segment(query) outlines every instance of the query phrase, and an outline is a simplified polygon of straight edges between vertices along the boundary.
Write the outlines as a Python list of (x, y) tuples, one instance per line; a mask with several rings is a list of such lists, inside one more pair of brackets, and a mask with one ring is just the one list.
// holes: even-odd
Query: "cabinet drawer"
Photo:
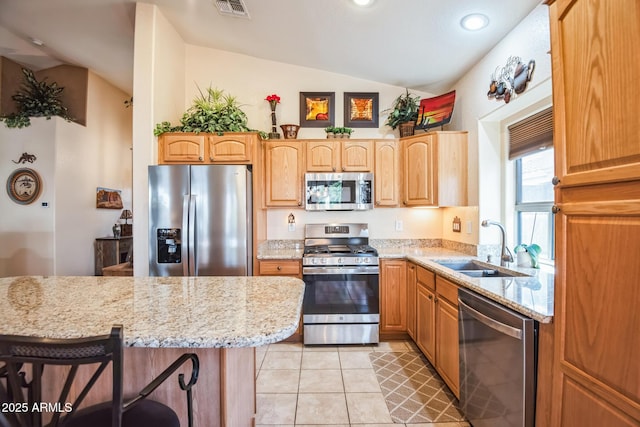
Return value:
[(300, 261), (289, 261), (275, 260), (273, 261), (259, 261), (259, 275), (288, 275), (299, 276), (301, 271), (300, 268)]
[(458, 286), (451, 282), (439, 276), (436, 276), (436, 291), (439, 296), (447, 300), (455, 306), (457, 307), (458, 303), (457, 301), (458, 291)]
[(427, 269), (417, 266), (417, 279), (418, 283), (423, 285), (432, 290), (435, 290), (435, 274)]

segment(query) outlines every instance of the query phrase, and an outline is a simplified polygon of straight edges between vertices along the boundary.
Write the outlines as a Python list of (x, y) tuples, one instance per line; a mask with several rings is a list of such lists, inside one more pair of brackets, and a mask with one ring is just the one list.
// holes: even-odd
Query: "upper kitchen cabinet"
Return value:
[(640, 70), (640, 55), (629, 52), (637, 52), (640, 41), (640, 5), (637, 0), (603, 1), (590, 2), (584, 0), (572, 2), (564, 0), (555, 2), (551, 9), (552, 52), (554, 111), (554, 145), (557, 155), (556, 174), (562, 186), (566, 186), (636, 179), (640, 178), (640, 108), (638, 102), (640, 98), (640, 86), (635, 79), (634, 71)]
[(250, 164), (252, 160), (253, 147), (257, 142), (257, 133), (225, 133), (221, 135), (206, 133), (164, 133), (158, 137), (158, 164)]
[(375, 182), (374, 186), (375, 204), (376, 207), (397, 207), (399, 199), (399, 179), (400, 175), (399, 170), (399, 152), (397, 140), (375, 140), (374, 163), (375, 167), (374, 172), (374, 178)]
[(466, 206), (467, 199), (467, 131), (439, 131), (419, 134), (401, 139), (402, 165), (402, 205), (407, 206)]
[(264, 141), (265, 157), (265, 206), (270, 207), (303, 207), (304, 145), (297, 140), (290, 141)]
[(208, 160), (213, 163), (231, 163), (235, 164), (248, 163), (252, 162), (253, 144), (256, 139), (253, 134), (241, 133), (226, 133), (221, 136), (213, 134), (207, 135), (208, 153)]
[(306, 172), (371, 172), (373, 168), (373, 145), (372, 141), (364, 140), (309, 140), (304, 142), (306, 146)]
[(184, 133), (164, 133), (158, 137), (158, 164), (185, 164), (204, 163), (205, 159), (206, 138), (206, 134)]

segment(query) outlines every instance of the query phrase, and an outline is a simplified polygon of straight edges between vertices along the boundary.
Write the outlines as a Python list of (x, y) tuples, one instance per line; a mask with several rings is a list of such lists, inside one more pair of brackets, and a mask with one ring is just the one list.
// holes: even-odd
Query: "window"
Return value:
[(509, 159), (515, 161), (516, 194), (514, 210), (515, 214), (516, 244), (538, 244), (541, 248), (540, 259), (545, 260), (554, 260), (554, 218), (551, 211), (554, 200), (554, 193), (552, 181), (554, 174), (553, 123), (553, 112), (551, 106), (508, 127), (510, 140), (509, 145)]
[(552, 147), (547, 149), (520, 157), (516, 161), (516, 201), (514, 209), (516, 217), (516, 244), (526, 244), (537, 243), (542, 249), (540, 258), (548, 260), (554, 260), (554, 218), (551, 210), (554, 199), (554, 193), (551, 181), (554, 174), (554, 151)]

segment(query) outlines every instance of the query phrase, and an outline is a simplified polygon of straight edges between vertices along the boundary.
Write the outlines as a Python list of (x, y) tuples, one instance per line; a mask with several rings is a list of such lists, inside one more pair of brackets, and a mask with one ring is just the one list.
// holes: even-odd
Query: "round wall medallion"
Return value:
[(39, 196), (42, 189), (42, 181), (37, 172), (32, 169), (26, 168), (22, 168), (14, 171), (9, 177), (7, 181), (7, 191), (11, 199), (18, 204), (32, 204)]

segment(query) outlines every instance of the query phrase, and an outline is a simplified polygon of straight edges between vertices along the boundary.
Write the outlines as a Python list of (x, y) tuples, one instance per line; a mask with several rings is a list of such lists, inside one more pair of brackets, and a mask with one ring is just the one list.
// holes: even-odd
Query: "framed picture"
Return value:
[(25, 205), (33, 203), (40, 196), (42, 189), (42, 181), (39, 175), (35, 170), (28, 168), (22, 168), (14, 171), (9, 177), (7, 181), (7, 191), (10, 198), (16, 203)]
[(427, 130), (431, 128), (438, 127), (442, 128), (451, 121), (455, 100), (456, 90), (431, 98), (421, 100), (420, 102), (418, 114), (415, 126), (421, 129)]
[(106, 209), (122, 209), (123, 205), (121, 197), (121, 191), (107, 188), (97, 187), (96, 194), (96, 207)]
[(322, 128), (335, 125), (335, 112), (334, 108), (335, 102), (335, 92), (300, 92), (300, 127)]
[(378, 92), (344, 92), (344, 126), (355, 128), (378, 128)]

